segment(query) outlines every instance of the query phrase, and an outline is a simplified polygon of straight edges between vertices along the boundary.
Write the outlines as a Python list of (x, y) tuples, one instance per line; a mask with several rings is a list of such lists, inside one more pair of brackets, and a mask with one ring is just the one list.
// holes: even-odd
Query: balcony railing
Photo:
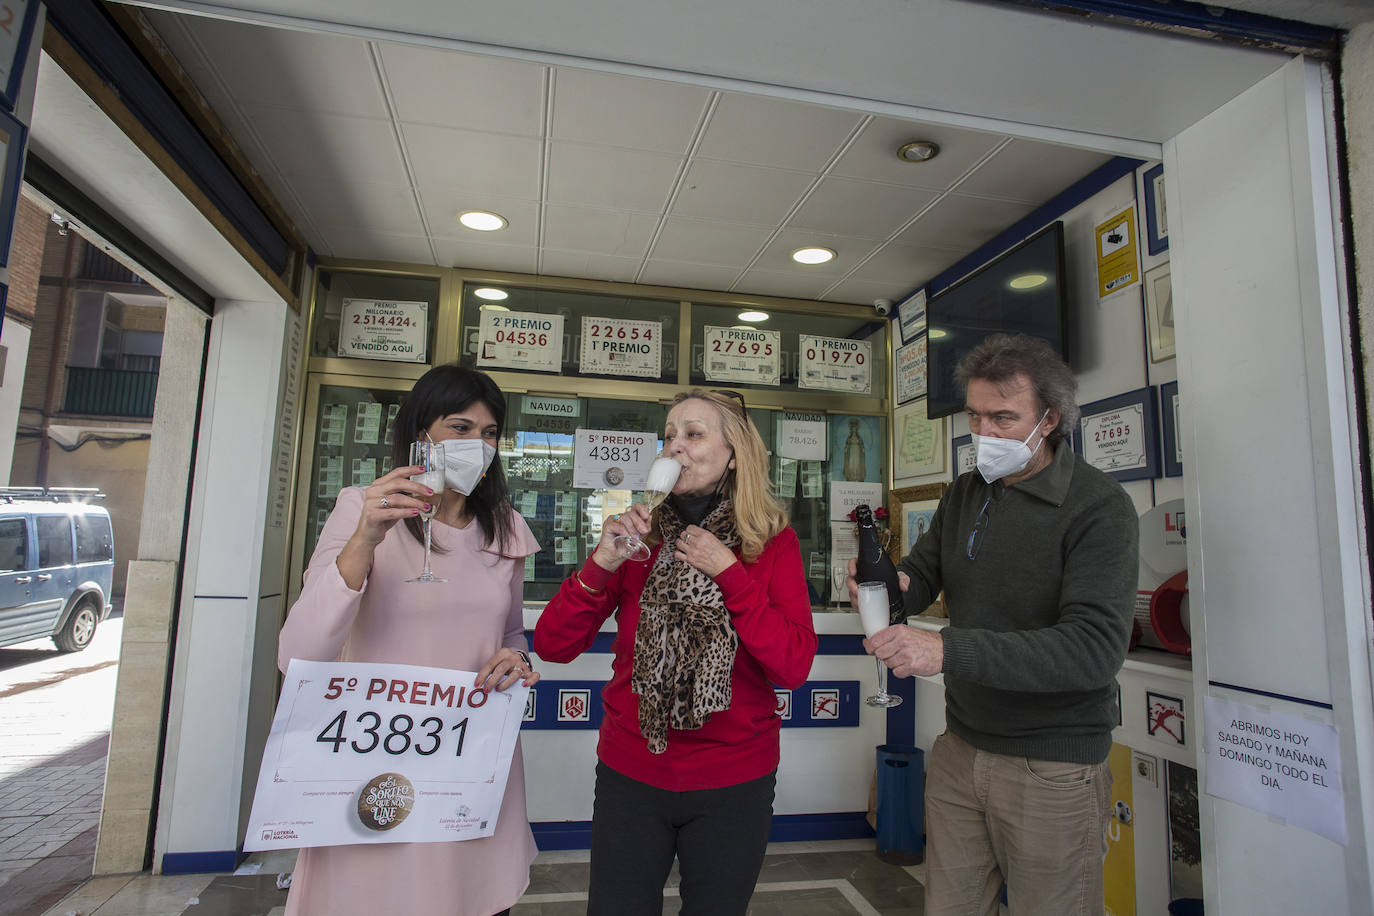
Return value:
[(68, 366), (66, 370), (66, 387), (63, 413), (104, 416), (149, 418), (153, 416), (158, 377), (158, 373)]

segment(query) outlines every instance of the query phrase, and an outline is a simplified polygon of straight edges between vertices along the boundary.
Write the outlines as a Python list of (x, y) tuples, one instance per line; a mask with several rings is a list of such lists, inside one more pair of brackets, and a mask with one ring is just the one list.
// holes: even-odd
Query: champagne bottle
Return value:
[(872, 511), (868, 505), (860, 505), (854, 510), (858, 528), (858, 553), (855, 580), (859, 583), (873, 581), (885, 583), (888, 595), (889, 623), (895, 623), (905, 618), (905, 597), (900, 588), (896, 567), (883, 548), (881, 539), (875, 525)]

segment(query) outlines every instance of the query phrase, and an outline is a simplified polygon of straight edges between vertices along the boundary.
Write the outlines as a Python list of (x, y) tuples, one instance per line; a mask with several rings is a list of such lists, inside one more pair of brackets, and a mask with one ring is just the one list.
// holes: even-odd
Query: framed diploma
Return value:
[(16, 104), (31, 40), (34, 31), (39, 3), (34, 0), (0, 0), (0, 103), (6, 110), (13, 111)]
[(1147, 251), (1154, 256), (1168, 250), (1168, 233), (1165, 200), (1165, 181), (1162, 162), (1146, 171), (1143, 176)]
[(1180, 477), (1183, 473), (1183, 454), (1179, 429), (1180, 423), (1180, 403), (1177, 380), (1160, 385), (1160, 402), (1164, 477)]
[(923, 399), (899, 407), (894, 411), (893, 430), (893, 480), (943, 473), (945, 469), (945, 456), (944, 419), (927, 419), (925, 401)]
[(1170, 264), (1167, 262), (1150, 270), (1145, 276), (1144, 294), (1151, 362), (1158, 363), (1174, 358), (1176, 353), (1174, 327), (1174, 317), (1171, 291)]
[(0, 111), (0, 151), (3, 155), (3, 180), (0, 184), (0, 267), (7, 267), (10, 244), (18, 202), (27, 134), (25, 126), (8, 112)]
[(1157, 478), (1159, 474), (1157, 419), (1153, 387), (1145, 387), (1136, 391), (1105, 399), (1083, 406), (1078, 429), (1074, 438), (1074, 447), (1088, 463), (1108, 473), (1119, 481)]

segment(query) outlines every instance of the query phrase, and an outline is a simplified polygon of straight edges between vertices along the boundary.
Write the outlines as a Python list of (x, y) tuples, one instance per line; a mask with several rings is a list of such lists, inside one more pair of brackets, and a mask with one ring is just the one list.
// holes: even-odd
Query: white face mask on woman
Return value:
[(496, 455), (497, 449), (482, 439), (450, 439), (444, 441), (445, 475), (445, 483), (448, 488), (465, 495), (469, 495), (485, 475), (487, 469)]
[(1034, 455), (1045, 441), (1043, 436), (1033, 451), (1027, 444), (1048, 414), (1047, 409), (1024, 441), (972, 434), (976, 449), (976, 465), (986, 482), (990, 484), (1002, 478), (1020, 473), (1027, 467)]

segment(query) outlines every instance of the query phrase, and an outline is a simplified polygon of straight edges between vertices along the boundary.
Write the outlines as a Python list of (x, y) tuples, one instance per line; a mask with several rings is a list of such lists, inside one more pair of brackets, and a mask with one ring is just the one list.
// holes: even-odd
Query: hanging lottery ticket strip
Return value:
[(474, 689), (475, 672), (406, 665), (291, 660), (265, 750), (244, 847), (245, 851), (368, 843), (456, 841), (489, 836), (494, 832), (529, 689), (518, 685), (504, 691)]

